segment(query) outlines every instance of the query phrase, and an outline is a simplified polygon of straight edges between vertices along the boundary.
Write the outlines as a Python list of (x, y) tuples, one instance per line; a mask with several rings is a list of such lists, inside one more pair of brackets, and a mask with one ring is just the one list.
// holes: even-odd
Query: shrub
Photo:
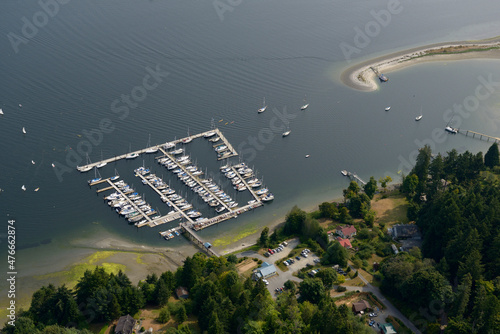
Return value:
[(337, 292), (343, 292), (347, 290), (347, 288), (343, 286), (338, 286), (336, 289)]

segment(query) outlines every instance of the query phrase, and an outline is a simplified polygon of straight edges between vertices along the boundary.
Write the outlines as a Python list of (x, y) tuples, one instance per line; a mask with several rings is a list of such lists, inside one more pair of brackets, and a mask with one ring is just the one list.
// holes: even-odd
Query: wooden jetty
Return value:
[(472, 138), (476, 138), (480, 140), (485, 140), (489, 142), (491, 139), (492, 141), (493, 142), (500, 143), (500, 138), (487, 135), (473, 131), (469, 130), (465, 130), (457, 129), (457, 132), (463, 134), (468, 137), (469, 137), (469, 134), (472, 135)]
[(148, 215), (144, 214), (144, 212), (138, 208), (136, 204), (126, 196), (125, 197), (126, 193), (122, 192), (111, 180), (107, 179), (106, 180), (110, 185), (112, 187), (126, 199), (129, 204), (131, 204), (137, 212), (139, 212), (147, 221), (151, 221), (151, 219)]
[(363, 184), (361, 185), (366, 185), (366, 182), (361, 179), (358, 175), (354, 173), (348, 172), (347, 176), (353, 180), (358, 181), (356, 182)]
[(237, 156), (239, 154), (237, 152), (229, 142), (223, 135), (221, 131), (216, 127), (215, 129), (207, 131), (194, 135), (161, 144), (141, 149), (133, 152), (129, 152), (121, 155), (106, 159), (100, 161), (77, 167), (77, 170), (82, 172), (86, 170), (90, 170), (98, 165), (102, 163), (111, 163), (119, 160), (124, 159), (129, 155), (133, 154), (137, 154), (139, 155), (145, 153), (151, 149), (158, 149), (162, 148), (167, 145), (175, 145), (182, 142), (188, 138), (194, 139), (205, 136), (212, 132), (215, 132), (229, 149), (231, 152), (231, 154), (223, 158), (219, 158), (219, 160), (229, 158), (233, 156)]

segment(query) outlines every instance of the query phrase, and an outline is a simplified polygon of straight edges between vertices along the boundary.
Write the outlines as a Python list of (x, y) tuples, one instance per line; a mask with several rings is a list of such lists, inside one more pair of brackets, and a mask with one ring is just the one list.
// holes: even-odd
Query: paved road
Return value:
[[(359, 290), (365, 292), (372, 292), (385, 306), (387, 308), (378, 313), (378, 317), (373, 319), (380, 323), (385, 323), (385, 319), (389, 314), (401, 320), (413, 333), (417, 334), (421, 334), (414, 324), (395, 307), (384, 296), (380, 291), (379, 288), (372, 285), (365, 279), (358, 270), (358, 276), (366, 285), (362, 287), (354, 287), (346, 286), (347, 289), (351, 291), (354, 290)], [(351, 270), (355, 270), (350, 264)]]

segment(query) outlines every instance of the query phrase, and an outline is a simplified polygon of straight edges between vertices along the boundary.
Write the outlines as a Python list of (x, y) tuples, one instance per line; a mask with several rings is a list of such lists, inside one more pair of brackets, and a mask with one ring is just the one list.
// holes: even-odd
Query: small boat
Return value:
[(381, 73), (380, 72), (379, 77), (378, 75), (380, 81), (383, 82), (387, 82), (389, 80), (388, 77)]
[(26, 189), (25, 185), (22, 185), (21, 189), (24, 191), (26, 191)]
[(39, 187), (33, 190), (36, 192), (38, 192), (40, 188)]
[(249, 205), (252, 205), (257, 203), (257, 201), (255, 200), (251, 200), (247, 202)]
[(267, 105), (265, 103), (265, 98), (264, 96), (263, 103), (263, 107), (258, 109), (258, 113), (262, 113), (262, 112), (266, 111), (267, 107)]
[(26, 134), (27, 133), (25, 127), (23, 127), (22, 130), (23, 134)]
[(3, 115), (4, 114), (2, 108), (0, 108), (0, 115)]
[(148, 149), (145, 150), (145, 153), (156, 153), (158, 151), (158, 147), (150, 147), (151, 143), (150, 145), (151, 140), (149, 139), (151, 139), (151, 135), (149, 133), (149, 137), (147, 145)]
[(104, 162), (104, 161), (96, 165), (97, 168), (101, 168), (105, 166), (106, 164), (107, 166), (107, 162)]
[(284, 137), (288, 136), (291, 132), (291, 130), (286, 130), (288, 131), (283, 132), (282, 136)]
[(209, 138), (215, 135), (216, 133), (215, 131), (212, 131), (208, 132), (204, 134), (204, 138)]
[(214, 210), (218, 213), (219, 213), (223, 212), (226, 208), (223, 206), (219, 206), (221, 207), (218, 207)]
[(305, 158), (309, 158), (311, 156), (309, 154), (305, 156)]
[(33, 159), (32, 161), (31, 161), (34, 166), (35, 164), (34, 160)]
[(458, 132), (458, 130), (449, 126), (447, 126), (445, 127), (445, 131), (446, 131), (452, 134), (457, 134)]
[(110, 180), (113, 181), (114, 181), (120, 178), (120, 177), (116, 169), (115, 170), (115, 176), (110, 177)]
[(171, 142), (168, 142), (164, 144), (163, 147), (165, 149), (169, 149), (175, 146), (175, 144)]
[(19, 104), (19, 107), (22, 108), (22, 104)]
[(274, 195), (272, 193), (268, 193), (268, 194), (262, 196), (261, 199), (261, 200), (265, 202), (272, 201), (274, 199)]
[(215, 149), (216, 152), (220, 152), (227, 149), (228, 147), (225, 145), (220, 145), (219, 147), (218, 145)]
[(302, 110), (306, 110), (309, 106), (309, 103), (306, 103), (306, 98), (304, 98), (304, 103), (305, 101), (304, 105), (302, 105), (300, 109)]
[(136, 153), (131, 153), (129, 154), (124, 158), (129, 159), (134, 159), (138, 157), (140, 155)]
[(184, 144), (190, 143), (193, 139), (190, 135), (189, 132), (189, 127), (188, 130), (188, 137), (185, 138), (180, 141)]
[(98, 178), (97, 175), (99, 172), (98, 173), (97, 168), (94, 168), (95, 172), (95, 178), (88, 181), (89, 185), (91, 185), (95, 183), (96, 182), (101, 181), (101, 178), (100, 174)]
[[(86, 166), (79, 166), (78, 165), (77, 170), (81, 172), (86, 172), (92, 169), (91, 165), (90, 167), (91, 162), (89, 157), (87, 153), (86, 156)], [(54, 166), (56, 165), (52, 164), (54, 168)]]
[(216, 136), (218, 137), (215, 137), (208, 140), (211, 142), (216, 142), (220, 140), (220, 137)]
[(347, 170), (342, 170), (341, 173), (343, 176), (348, 176), (348, 174)]
[(259, 190), (255, 193), (258, 195), (262, 195), (268, 192), (268, 188), (263, 188)]
[(55, 168), (55, 164), (53, 163), (52, 162), (52, 167)]
[(389, 106), (385, 108), (385, 111), (388, 111), (392, 108)]
[(414, 119), (417, 121), (421, 120), (423, 116), (422, 114), (418, 116)]

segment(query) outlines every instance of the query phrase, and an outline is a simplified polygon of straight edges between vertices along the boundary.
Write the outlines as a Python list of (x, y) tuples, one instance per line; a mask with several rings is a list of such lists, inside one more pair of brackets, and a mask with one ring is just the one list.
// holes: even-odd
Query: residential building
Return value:
[(350, 238), (351, 238), (356, 235), (357, 231), (355, 227), (351, 225), (343, 227), (340, 226), (337, 226), (336, 230), (336, 234), (343, 238), (343, 239)]
[(337, 237), (336, 239), (341, 245), (342, 246), (347, 249), (353, 248), (352, 247), (352, 246), (349, 239), (342, 239), (341, 237)]
[(361, 313), (361, 314), (367, 310), (371, 310), (372, 309), (369, 303), (365, 300), (361, 300), (352, 304), (352, 311), (356, 314)]
[(119, 318), (117, 325), (116, 325), (114, 333), (117, 334), (131, 334), (136, 323), (136, 320), (132, 317), (130, 315), (126, 315)]

